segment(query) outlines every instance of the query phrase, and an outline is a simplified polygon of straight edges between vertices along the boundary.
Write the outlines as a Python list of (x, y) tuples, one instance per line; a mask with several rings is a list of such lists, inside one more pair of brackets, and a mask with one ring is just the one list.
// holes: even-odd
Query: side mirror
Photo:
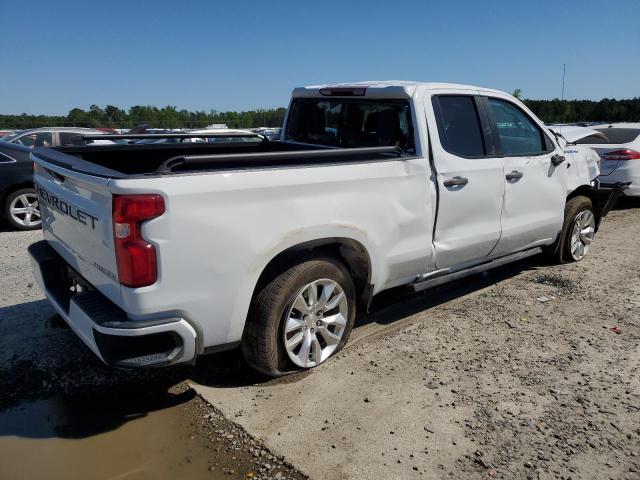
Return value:
[(557, 154), (551, 157), (551, 163), (555, 166), (557, 166), (563, 163), (566, 159), (564, 156)]

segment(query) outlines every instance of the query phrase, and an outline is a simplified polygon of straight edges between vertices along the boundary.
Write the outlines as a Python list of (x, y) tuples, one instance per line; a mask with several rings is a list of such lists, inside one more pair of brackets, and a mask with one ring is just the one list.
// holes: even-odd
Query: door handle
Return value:
[(507, 174), (506, 173), (506, 178), (508, 181), (517, 180), (518, 180), (523, 177), (523, 173), (515, 170), (511, 172)]
[(456, 176), (455, 177), (445, 180), (443, 183), (445, 187), (463, 186), (467, 184), (468, 183), (468, 179), (464, 177)]
[(561, 164), (565, 161), (565, 157), (561, 155), (557, 154), (551, 157), (551, 161), (554, 166), (557, 166)]

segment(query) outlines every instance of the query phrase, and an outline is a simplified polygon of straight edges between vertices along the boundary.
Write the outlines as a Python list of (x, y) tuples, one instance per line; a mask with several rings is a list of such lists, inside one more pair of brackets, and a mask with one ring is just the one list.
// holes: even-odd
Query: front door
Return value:
[(431, 131), (430, 137), (439, 195), (437, 216), (433, 239), (437, 269), (446, 268), (484, 260), (498, 243), (501, 233), (500, 221), (505, 186), (503, 160), (495, 156), (492, 142), (488, 140), (491, 132), (483, 131), (481, 117), (484, 113), (481, 109), (481, 98), (472, 94), (465, 95), (444, 91), (426, 99), (426, 111), (430, 126), (437, 125), (437, 132)]
[(567, 192), (567, 162), (562, 160), (562, 153), (544, 131), (539, 123), (521, 107), (507, 98), (485, 97), (483, 100), (491, 126), (496, 135), (496, 148), (504, 160), (504, 203), (501, 220), (502, 234), (499, 242), (492, 255), (499, 256), (550, 243), (555, 239), (562, 226)]

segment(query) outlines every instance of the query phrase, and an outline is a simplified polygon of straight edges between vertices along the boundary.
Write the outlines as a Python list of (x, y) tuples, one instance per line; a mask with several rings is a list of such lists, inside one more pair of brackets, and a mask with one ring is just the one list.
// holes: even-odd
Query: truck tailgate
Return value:
[(117, 278), (117, 265), (114, 244), (112, 218), (112, 196), (109, 190), (109, 179), (85, 174), (51, 164), (32, 154), (32, 158), (36, 164), (34, 176), (35, 187), (38, 193), (44, 239), (79, 273), (90, 283), (116, 304), (121, 304), (120, 285)]

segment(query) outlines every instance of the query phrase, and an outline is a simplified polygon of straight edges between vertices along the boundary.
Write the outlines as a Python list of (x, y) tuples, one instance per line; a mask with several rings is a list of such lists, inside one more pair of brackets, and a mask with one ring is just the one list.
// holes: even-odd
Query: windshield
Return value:
[(2, 137), (1, 136), (0, 141), (6, 142), (10, 142), (15, 139), (18, 135), (17, 133), (13, 133), (15, 134), (10, 134)]
[(29, 148), (40, 147), (48, 147), (53, 145), (53, 137), (51, 132), (30, 132), (18, 136), (10, 141), (12, 142)]
[(410, 108), (407, 101), (388, 101), (333, 99), (299, 99), (294, 101), (288, 123), (286, 135), (286, 140), (312, 144), (348, 148), (386, 146), (396, 146), (408, 151), (414, 150)]

